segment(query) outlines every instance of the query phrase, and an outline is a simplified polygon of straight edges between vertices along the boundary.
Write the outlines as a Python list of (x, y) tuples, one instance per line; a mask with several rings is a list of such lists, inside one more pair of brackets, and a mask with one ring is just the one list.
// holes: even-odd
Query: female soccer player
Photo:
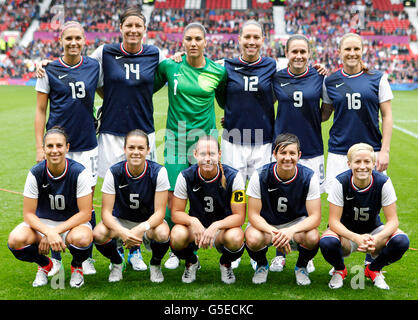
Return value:
[[(364, 142), (372, 146), (377, 155), (376, 169), (381, 172), (385, 171), (388, 167), (390, 146), (392, 131), (392, 120), (391, 101), (393, 95), (387, 79), (387, 75), (379, 71), (367, 69), (362, 60), (363, 44), (360, 35), (349, 33), (342, 37), (339, 44), (339, 54), (344, 67), (325, 79), (326, 91), (333, 105), (322, 109), (322, 120), (326, 121), (335, 109), (333, 124), (329, 134), (325, 189), (326, 193), (332, 179), (340, 173), (348, 169), (346, 155), (349, 148), (354, 144)], [(379, 110), (382, 118), (382, 133), (379, 128)]]
[[(100, 66), (98, 62), (90, 57), (82, 56), (82, 52), (85, 45), (85, 36), (83, 27), (77, 22), (69, 21), (62, 26), (59, 40), (63, 48), (63, 56), (46, 67), (46, 76), (38, 79), (36, 84), (37, 98), (35, 117), (36, 161), (39, 162), (45, 159), (43, 147), (43, 137), (45, 129), (49, 129), (56, 125), (63, 127), (69, 135), (70, 149), (66, 156), (81, 163), (90, 174), (93, 193), (97, 180), (98, 147), (94, 122), (94, 102), (96, 87), (101, 86), (100, 79)], [(59, 254), (52, 253), (54, 267), (50, 275), (54, 275), (61, 268), (61, 258)], [(85, 274), (92, 274), (96, 273), (91, 257), (84, 262), (83, 267)], [(95, 226), (95, 214), (93, 210), (91, 225)], [(50, 105), (48, 121), (46, 123), (48, 101)]]
[(127, 248), (138, 247), (143, 243), (147, 249), (152, 250), (152, 257), (150, 263), (150, 278), (152, 282), (163, 282), (164, 278), (160, 266), (161, 261), (169, 246), (169, 228), (164, 218), (167, 201), (169, 185), (166, 169), (157, 163), (146, 159), (150, 151), (148, 135), (141, 130), (133, 130), (126, 135), (124, 147), (126, 159), (109, 168), (104, 179), (102, 190), (102, 220), (94, 230), (94, 240), (97, 248), (105, 257), (109, 258), (112, 264), (108, 282), (114, 282), (122, 280), (122, 274), (125, 264), (117, 249), (116, 238), (120, 238)]
[[(182, 278), (183, 283), (190, 283), (196, 280), (196, 273), (199, 267), (199, 261), (194, 251), (200, 248), (206, 249), (214, 246), (221, 253), (220, 262), (221, 280), (225, 283), (230, 284), (235, 282), (235, 276), (231, 267), (231, 262), (237, 259), (242, 255), (244, 248), (244, 235), (241, 227), (245, 220), (245, 186), (241, 176), (238, 171), (220, 162), (221, 154), (217, 140), (212, 136), (202, 136), (197, 143), (194, 154), (197, 163), (179, 173), (175, 187), (172, 210), (172, 219), (175, 224), (171, 231), (171, 247), (176, 256), (186, 261), (186, 266)], [(189, 201), (189, 214), (185, 212), (188, 199)]]
[[(223, 99), (226, 76), (226, 72), (223, 67), (204, 56), (206, 44), (206, 29), (199, 23), (191, 23), (185, 27), (183, 37), (183, 44), (186, 54), (180, 63), (168, 59), (159, 64), (155, 80), (155, 91), (157, 91), (168, 82), (168, 96), (169, 102), (165, 137), (164, 164), (167, 169), (171, 187), (169, 194), (169, 203), (166, 215), (167, 221), (172, 228), (171, 214), (170, 210), (174, 188), (178, 174), (193, 162), (193, 147), (199, 136), (209, 134), (217, 136), (215, 117), (214, 102), (215, 94), (218, 102)], [(179, 266), (176, 259), (176, 263), (171, 268)]]
[(301, 154), (299, 140), (294, 134), (285, 133), (276, 137), (273, 155), (277, 161), (265, 165), (255, 171), (251, 178), (247, 188), (248, 202), (248, 215), (249, 225), (245, 232), (247, 250), (251, 258), (258, 263), (252, 280), (254, 284), (266, 283), (268, 273), (268, 263), (266, 257), (266, 253), (270, 245), (274, 245), (279, 250), (289, 253), (291, 249), (300, 251), (295, 269), (296, 283), (300, 285), (309, 285), (311, 282), (306, 268), (308, 263), (316, 254), (318, 250), (319, 234), (317, 229), (321, 219), (321, 206), (318, 176), (312, 170), (298, 163)]
[[(335, 289), (343, 287), (343, 281), (347, 274), (347, 270), (344, 264), (344, 258), (356, 251), (372, 254), (374, 260), (365, 267), (365, 276), (371, 279), (376, 287), (382, 289), (389, 289), (381, 271), (383, 267), (399, 260), (409, 247), (409, 237), (398, 228), (398, 219), (396, 209), (396, 194), (390, 178), (374, 169), (376, 164), (376, 158), (373, 146), (363, 143), (352, 145), (347, 154), (349, 170), (338, 175), (332, 182), (329, 192), (329, 228), (322, 236), (320, 242), (320, 248), (325, 260), (331, 264), (334, 268), (329, 287)], [(382, 207), (386, 222), (382, 224), (379, 214)]]
[(35, 165), (29, 172), (26, 180), (24, 193), (23, 212), (24, 221), (11, 232), (8, 239), (8, 247), (17, 259), (28, 262), (34, 262), (38, 264), (38, 271), (32, 287), (45, 286), (48, 282), (48, 272), (52, 269), (53, 262), (46, 256), (51, 249), (57, 252), (62, 252), (68, 248), (73, 257), (71, 264), (71, 274), (70, 287), (81, 287), (84, 283), (82, 264), (89, 256), (89, 249), (92, 243), (92, 228), (90, 224), (92, 203), (91, 182), (91, 177), (83, 165), (66, 157), (69, 147), (68, 138), (63, 128), (54, 126), (45, 133), (43, 140), (43, 153), (46, 159)]

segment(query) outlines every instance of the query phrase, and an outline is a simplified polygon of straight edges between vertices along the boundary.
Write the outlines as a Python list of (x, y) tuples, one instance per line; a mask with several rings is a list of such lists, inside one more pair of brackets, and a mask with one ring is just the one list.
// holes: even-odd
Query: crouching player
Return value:
[[(176, 256), (186, 261), (186, 267), (182, 277), (182, 282), (189, 283), (195, 281), (199, 263), (198, 258), (194, 252), (199, 248), (207, 249), (214, 246), (221, 253), (220, 262), (221, 280), (227, 284), (235, 283), (235, 276), (231, 267), (231, 262), (241, 257), (244, 249), (244, 234), (241, 227), (245, 219), (245, 186), (242, 178), (238, 171), (226, 165), (222, 165), (220, 161), (221, 157), (218, 141), (211, 136), (203, 136), (198, 141), (193, 154), (198, 163), (182, 171), (178, 176), (175, 186), (172, 215), (172, 219), (175, 224), (171, 231), (171, 247)], [(187, 200), (189, 200), (189, 214), (185, 213)]]
[(92, 243), (92, 228), (90, 224), (92, 203), (91, 178), (83, 165), (66, 157), (69, 147), (66, 134), (63, 128), (54, 126), (45, 133), (43, 140), (43, 149), (46, 159), (35, 165), (28, 174), (25, 185), (24, 192), (23, 212), (24, 222), (18, 225), (10, 234), (8, 240), (8, 247), (17, 259), (28, 262), (34, 262), (38, 264), (38, 271), (32, 285), (36, 287), (43, 286), (48, 283), (48, 273), (51, 269), (53, 264), (47, 255), (51, 249), (57, 252), (64, 252), (67, 247), (73, 257), (71, 264), (71, 275), (70, 286), (78, 288), (84, 284), (82, 264), (89, 256), (89, 249)]
[(124, 148), (126, 159), (115, 164), (107, 170), (102, 187), (102, 220), (93, 231), (96, 248), (111, 261), (111, 268), (108, 280), (113, 283), (123, 279), (122, 273), (125, 267), (125, 262), (119, 253), (117, 247), (117, 239), (121, 239), (126, 248), (131, 248), (143, 244), (147, 249), (152, 251), (152, 257), (150, 263), (150, 281), (159, 283), (165, 281), (161, 269), (161, 261), (169, 247), (169, 228), (164, 219), (168, 196), (169, 183), (166, 169), (157, 163), (145, 159), (150, 151), (148, 136), (141, 130), (136, 129), (129, 132), (125, 137)]
[(294, 134), (285, 133), (277, 136), (273, 153), (276, 161), (263, 166), (253, 173), (247, 188), (248, 202), (248, 213), (249, 225), (245, 231), (246, 247), (251, 258), (257, 262), (256, 270), (252, 280), (255, 284), (266, 283), (268, 274), (268, 262), (266, 256), (268, 248), (271, 244), (285, 253), (298, 249), (299, 254), (295, 269), (296, 283), (300, 285), (309, 285), (311, 282), (306, 268), (308, 263), (316, 254), (318, 250), (319, 234), (317, 229), (321, 219), (320, 187), (317, 175), (310, 169), (297, 163), (301, 155), (299, 140)]
[[(372, 147), (364, 143), (354, 144), (347, 152), (349, 170), (340, 174), (333, 180), (328, 197), (329, 205), (329, 229), (321, 236), (320, 247), (324, 259), (334, 267), (329, 287), (335, 289), (343, 287), (343, 281), (347, 274), (343, 259), (355, 251), (370, 253), (374, 259), (365, 269), (365, 276), (373, 281), (376, 287), (382, 289), (390, 289), (385, 281), (381, 271), (383, 267), (399, 260), (409, 247), (409, 237), (398, 228), (398, 219), (396, 209), (396, 195), (390, 178), (374, 169), (376, 164), (376, 156)], [(382, 207), (386, 220), (386, 224), (382, 224), (379, 214)]]

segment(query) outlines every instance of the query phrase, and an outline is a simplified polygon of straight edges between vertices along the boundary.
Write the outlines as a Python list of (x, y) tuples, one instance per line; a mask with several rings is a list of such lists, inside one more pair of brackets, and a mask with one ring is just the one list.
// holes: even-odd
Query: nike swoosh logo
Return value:
[(339, 84), (336, 84), (336, 88), (338, 88), (343, 85), (345, 84), (343, 83)]
[(272, 189), (268, 188), (268, 192), (272, 192), (278, 189), (279, 188), (274, 188)]
[(44, 188), (46, 188), (50, 185), (48, 184), (44, 185), (43, 183), (42, 186)]
[(283, 83), (285, 84), (281, 83), (280, 82), (282, 88), (283, 87), (288, 85), (291, 83)]
[(122, 56), (115, 56), (115, 59), (118, 60), (124, 57)]
[(126, 185), (119, 185), (119, 189), (120, 189), (124, 188), (128, 186), (128, 184), (124, 184)]
[(202, 188), (200, 186), (196, 188), (193, 188), (193, 191), (196, 192)]
[(346, 200), (350, 200), (354, 199), (354, 197), (346, 197)]
[(235, 67), (235, 70), (240, 70), (244, 68), (245, 67)]
[(64, 74), (66, 75), (59, 75), (58, 78), (61, 79), (62, 79), (68, 75), (69, 74)]

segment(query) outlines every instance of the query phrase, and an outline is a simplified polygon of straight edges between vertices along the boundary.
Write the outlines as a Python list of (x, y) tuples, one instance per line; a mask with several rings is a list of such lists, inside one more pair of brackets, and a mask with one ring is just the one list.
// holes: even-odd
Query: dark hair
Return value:
[[(218, 148), (218, 152), (220, 150), (220, 146), (219, 142), (216, 138), (211, 135), (204, 135), (200, 137), (196, 144), (196, 151), (198, 147), (198, 146), (201, 141), (215, 141)], [(223, 167), (221, 162), (219, 158), (219, 160), (218, 162), (221, 173), (221, 183), (222, 187), (226, 190), (227, 186), (226, 178), (225, 176)]]
[(139, 8), (135, 7), (131, 7), (127, 9), (120, 15), (120, 24), (122, 25), (129, 16), (136, 16), (143, 20), (145, 26), (146, 24), (146, 19)]
[(295, 40), (302, 40), (306, 42), (308, 48), (308, 52), (311, 52), (310, 44), (308, 38), (305, 36), (300, 34), (296, 34), (289, 37), (286, 43), (285, 48), (285, 52), (288, 52), (289, 48), (291, 42)]
[(282, 133), (284, 134), (279, 134), (276, 138), (274, 142), (274, 146), (273, 153), (275, 153), (279, 150), (288, 146), (292, 144), (296, 144), (297, 146), (298, 151), (300, 151), (300, 142), (297, 136), (291, 133)]
[(197, 28), (199, 29), (203, 32), (204, 36), (205, 39), (206, 35), (206, 29), (201, 23), (197, 22), (193, 22), (189, 24), (184, 28), (183, 35), (190, 29)]
[(149, 139), (147, 134), (142, 130), (138, 129), (134, 129), (134, 130), (129, 131), (125, 137), (124, 142), (124, 147), (126, 147), (127, 141), (127, 139), (131, 136), (141, 136), (145, 138), (146, 140), (147, 147), (149, 148)]
[(47, 136), (51, 134), (59, 134), (63, 135), (65, 139), (65, 143), (68, 144), (69, 142), (69, 140), (68, 135), (63, 127), (58, 126), (54, 126), (45, 132), (43, 139), (43, 145), (45, 145), (45, 141)]

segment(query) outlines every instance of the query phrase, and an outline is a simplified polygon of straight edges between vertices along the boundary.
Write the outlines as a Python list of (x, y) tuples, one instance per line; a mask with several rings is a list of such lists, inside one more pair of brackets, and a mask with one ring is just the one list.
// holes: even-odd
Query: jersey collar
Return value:
[(248, 62), (243, 59), (242, 56), (239, 56), (238, 59), (240, 62), (246, 65), (251, 66), (259, 64), (261, 62), (262, 58), (261, 56), (254, 62)]
[(68, 159), (66, 159), (65, 166), (64, 170), (62, 174), (58, 176), (53, 176), (51, 172), (49, 170), (47, 166), (47, 161), (45, 161), (45, 165), (47, 174), (52, 180), (58, 180), (64, 177), (66, 174), (68, 170)]
[(81, 56), (81, 58), (79, 62), (77, 64), (73, 65), (69, 65), (64, 62), (62, 58), (63, 57), (59, 57), (58, 59), (61, 65), (65, 66), (63, 67), (74, 69), (79, 67), (83, 62), (83, 56)]
[(306, 70), (303, 73), (296, 75), (291, 72), (289, 67), (287, 68), (287, 72), (291, 77), (295, 78), (299, 78), (303, 77), (307, 75), (309, 71), (309, 65)]
[(352, 175), (350, 180), (352, 188), (357, 192), (363, 193), (369, 191), (372, 186), (374, 182), (374, 179), (372, 174), (371, 176), (371, 181), (369, 185), (365, 188), (361, 189), (356, 186), (353, 181), (353, 175)]
[(364, 70), (363, 70), (358, 73), (353, 74), (351, 75), (343, 71), (345, 70), (341, 69), (341, 73), (344, 77), (351, 78), (355, 78), (361, 76), (364, 72)]
[(298, 166), (295, 167), (295, 173), (293, 177), (291, 179), (287, 180), (283, 180), (278, 176), (277, 171), (277, 164), (276, 162), (273, 168), (274, 175), (278, 182), (282, 183), (283, 184), (289, 184), (293, 182), (296, 178), (298, 174)]
[(219, 178), (220, 174), (220, 169), (218, 164), (217, 169), (217, 173), (215, 177), (209, 180), (207, 180), (204, 178), (202, 176), (200, 172), (200, 168), (198, 167), (197, 173), (198, 171), (198, 177), (203, 181), (206, 183), (211, 183), (215, 181)]
[(120, 43), (120, 50), (126, 55), (140, 55), (143, 51), (143, 46), (141, 43), (141, 47), (139, 51), (135, 53), (130, 53), (125, 50), (123, 46), (123, 43)]
[(148, 166), (148, 163), (146, 159), (145, 164), (145, 166), (143, 172), (137, 176), (133, 176), (129, 171), (128, 167), (128, 163), (126, 160), (125, 165), (125, 171), (128, 177), (134, 180), (138, 180), (142, 178), (145, 174), (147, 170)]

